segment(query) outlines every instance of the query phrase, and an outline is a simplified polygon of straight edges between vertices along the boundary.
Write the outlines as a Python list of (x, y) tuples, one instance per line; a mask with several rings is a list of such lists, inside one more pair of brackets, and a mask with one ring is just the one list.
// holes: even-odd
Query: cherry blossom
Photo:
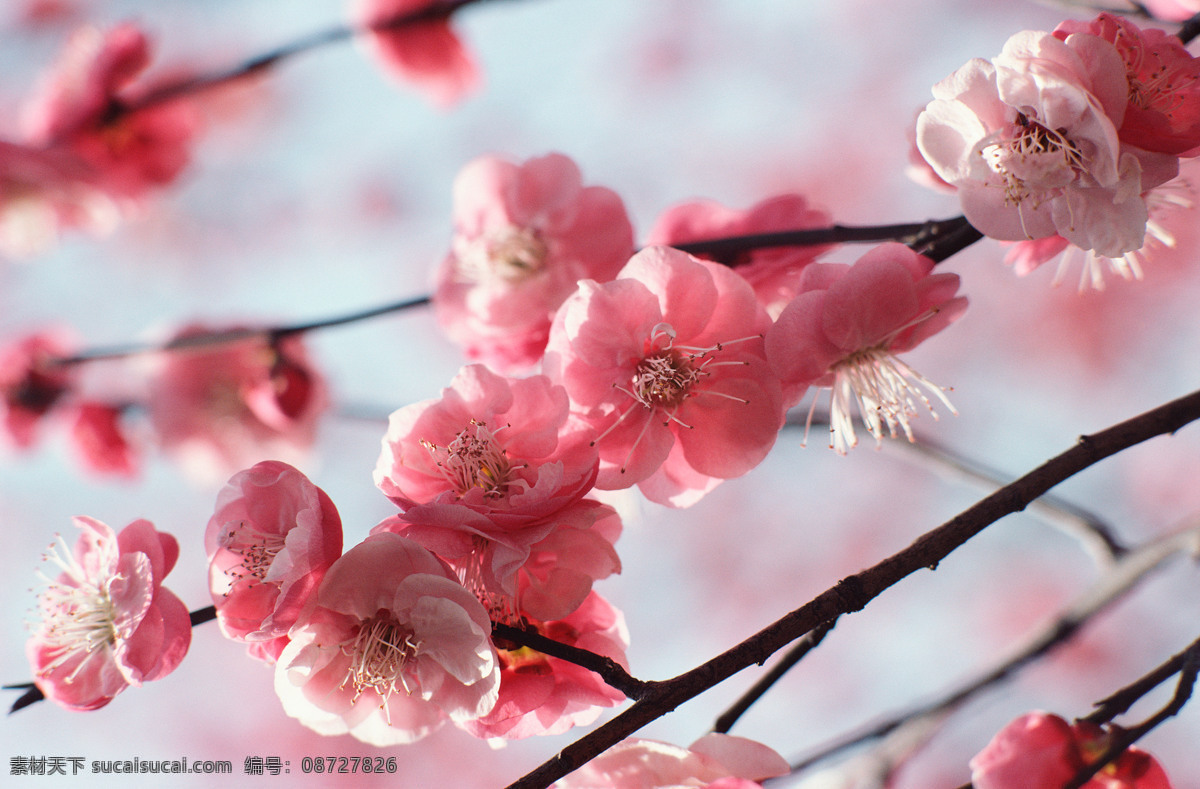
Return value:
[(1070, 34), (1063, 41), (1048, 33), (1028, 30), (1012, 36), (992, 62), (976, 58), (933, 87), (934, 98), (918, 119), (917, 145), (939, 177), (957, 188), (967, 219), (985, 235), (1002, 240), (1038, 239), (1057, 234), (1079, 247), (1112, 257), (1141, 247), (1148, 213), (1141, 194), (1177, 175), (1178, 161), (1173, 155), (1145, 151), (1121, 141), (1118, 134), (1129, 100), (1129, 83), (1122, 58), (1113, 45), (1091, 34)]
[[(477, 737), (515, 739), (538, 735), (560, 734), (573, 727), (593, 723), (604, 708), (615, 706), (624, 700), (625, 696), (607, 685), (596, 673), (575, 664), (542, 654), (530, 648), (496, 639), (501, 677), (498, 701), (490, 713), (479, 718), (462, 722), (459, 726)], [(611, 659), (628, 670), (625, 654), (629, 639), (622, 614), (593, 591), (583, 603), (563, 619), (547, 622), (528, 620), (523, 626), (558, 642), (577, 647)]]
[(1176, 155), (1193, 155), (1200, 151), (1200, 62), (1189, 53), (1177, 37), (1157, 28), (1141, 29), (1131, 22), (1116, 16), (1102, 13), (1090, 23), (1074, 20), (1062, 22), (1053, 33), (1063, 40), (1076, 33), (1091, 34), (1113, 44), (1125, 67), (1129, 85), (1128, 103), (1118, 130), (1119, 140), (1146, 150)]
[[(785, 194), (762, 200), (746, 210), (728, 209), (713, 201), (694, 201), (674, 206), (661, 215), (647, 236), (647, 245), (669, 245), (732, 236), (826, 227), (832, 223), (830, 214), (814, 207), (800, 194)], [(721, 261), (734, 265), (735, 271), (749, 282), (770, 316), (774, 318), (795, 295), (798, 277), (803, 266), (830, 249), (831, 245), (758, 249), (742, 253), (733, 260)]]
[(451, 106), (479, 87), (482, 78), (474, 58), (450, 26), (447, 13), (434, 14), (422, 21), (389, 28), (387, 23), (399, 17), (433, 8), (438, 4), (435, 0), (355, 0), (353, 14), (358, 23), (371, 28), (367, 40), (374, 54), (387, 73), (402, 83), (414, 86), (435, 103), (444, 108)]
[(857, 401), (865, 427), (881, 443), (885, 424), (892, 438), (898, 426), (913, 441), (909, 420), (916, 412), (916, 400), (933, 410), (930, 402), (919, 386), (932, 393), (953, 411), (942, 390), (895, 356), (910, 350), (957, 319), (966, 308), (966, 297), (955, 296), (960, 281), (956, 274), (933, 274), (933, 262), (898, 243), (887, 243), (874, 248), (853, 265), (816, 263), (805, 269), (800, 295), (786, 308), (766, 336), (766, 355), (773, 369), (787, 384), (831, 387), (831, 447), (843, 454), (858, 443), (850, 413), (850, 401)]
[(490, 641), (490, 622), (482, 606), (457, 580), (448, 566), (415, 543), (391, 533), (378, 533), (348, 551), (331, 566), (317, 592), (316, 606), (290, 630), (290, 640), (276, 662), (275, 687), (287, 713), (318, 733), (329, 735), (347, 733), (364, 742), (380, 746), (418, 741), (449, 719), (460, 722), (486, 715), (495, 705), (500, 680), (498, 663)]
[(61, 550), (54, 546), (46, 557), (63, 571), (39, 595), (40, 620), (25, 649), (35, 674), (35, 682), (47, 698), (69, 709), (92, 710), (105, 705), (127, 687), (162, 678), (174, 670), (186, 654), (191, 638), (191, 624), (186, 606), (161, 583), (177, 561), (180, 548), (172, 536), (155, 530), (150, 521), (136, 520), (117, 534), (106, 524), (88, 517), (76, 517), (73, 522), (82, 532), (72, 552), (60, 538)]
[[(1095, 762), (1108, 746), (1111, 734), (1093, 724), (1082, 722), (1072, 725), (1058, 716), (1041, 712), (1032, 712), (1017, 718), (1002, 729), (983, 750), (970, 761), (974, 789), (1024, 789), (1028, 787), (1064, 786), (1085, 766)], [(1080, 789), (1170, 789), (1170, 783), (1164, 771), (1153, 757), (1135, 747), (1130, 748), (1083, 785)]]
[(89, 400), (78, 403), (74, 408), (71, 429), (71, 442), (86, 469), (98, 474), (132, 477), (138, 473), (138, 454), (121, 425), (122, 407)]
[(611, 280), (633, 254), (633, 230), (620, 197), (607, 187), (584, 186), (579, 168), (566, 156), (553, 153), (517, 164), (491, 155), (474, 160), (460, 172), (454, 183), (454, 237), (451, 249), (438, 271), (433, 305), (439, 322), (450, 337), (464, 346), (467, 355), (505, 372), (530, 367), (540, 360), (555, 311), (582, 279)]
[[(162, 448), (178, 457), (190, 471), (204, 478), (223, 476), (268, 457), (300, 462), (315, 438), (317, 422), (328, 402), (324, 381), (309, 361), (299, 335), (288, 336), (272, 344), (250, 331), (231, 326), (228, 332), (246, 331), (247, 338), (217, 345), (176, 348), (159, 355), (148, 383), (147, 405), (151, 422)], [(191, 324), (178, 331), (170, 341), (176, 344), (214, 331), (205, 325)]]
[(34, 443), (38, 426), (70, 390), (73, 384), (72, 368), (53, 364), (55, 359), (68, 356), (68, 340), (63, 332), (43, 331), (24, 336), (0, 349), (0, 406), (2, 410), (4, 431), (18, 448), (29, 448)]
[(253, 642), (267, 641), (285, 636), (301, 615), (302, 610), (313, 601), (317, 587), (332, 563), (342, 554), (342, 526), (337, 510), (328, 495), (294, 467), (278, 461), (265, 461), (234, 475), (218, 495), (215, 511), (206, 528), (205, 542), (210, 564), (210, 589), (222, 630), (229, 638)]
[(765, 745), (742, 737), (713, 733), (702, 737), (686, 749), (658, 741), (631, 738), (615, 746), (553, 785), (558, 789), (647, 789), (686, 786), (714, 789), (748, 789), (761, 786), (762, 781), (789, 773), (789, 765), (780, 755)]
[(782, 395), (779, 384), (764, 360), (762, 338), (770, 321), (747, 282), (727, 268), (667, 247), (650, 247), (636, 254), (611, 283), (584, 280), (555, 316), (544, 363), (545, 372), (566, 387), (573, 411), (597, 430), (601, 465), (596, 487), (615, 490), (636, 484), (651, 501), (689, 507), (723, 480), (743, 475), (760, 462), (773, 445), (782, 421)]
[(106, 32), (88, 26), (73, 33), (62, 57), (25, 109), (24, 127), (32, 143), (69, 151), (90, 167), (97, 182), (114, 197), (126, 200), (140, 200), (150, 189), (172, 183), (190, 160), (190, 145), (199, 125), (194, 110), (187, 101), (174, 101), (133, 111), (120, 111), (133, 98), (128, 89), (150, 62), (150, 49), (145, 34), (131, 24), (121, 24)]

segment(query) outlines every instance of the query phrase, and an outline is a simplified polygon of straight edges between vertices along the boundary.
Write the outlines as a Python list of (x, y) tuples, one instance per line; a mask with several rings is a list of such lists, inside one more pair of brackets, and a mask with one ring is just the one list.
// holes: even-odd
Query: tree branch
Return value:
[(629, 698), (638, 699), (644, 696), (651, 684), (633, 677), (613, 659), (593, 652), (556, 641), (536, 632), (515, 627), (502, 623), (492, 622), (492, 635), (522, 645), (547, 655), (578, 665), (596, 673), (611, 687), (623, 693)]

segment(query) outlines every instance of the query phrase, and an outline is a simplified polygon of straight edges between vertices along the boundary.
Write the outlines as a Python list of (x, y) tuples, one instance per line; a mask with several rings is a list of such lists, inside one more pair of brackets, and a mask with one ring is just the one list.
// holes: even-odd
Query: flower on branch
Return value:
[(61, 571), (38, 596), (40, 620), (25, 647), (38, 687), (47, 698), (69, 709), (90, 710), (106, 705), (125, 688), (167, 676), (180, 663), (190, 646), (191, 624), (186, 606), (161, 584), (179, 557), (178, 543), (171, 535), (156, 531), (150, 521), (136, 520), (116, 535), (108, 525), (88, 517), (76, 517), (73, 522), (82, 532), (73, 549), (53, 547), (47, 556)]
[(135, 477), (138, 470), (138, 453), (121, 423), (124, 407), (86, 399), (74, 406), (70, 435), (71, 443), (85, 468), (97, 474)]
[(713, 733), (702, 737), (686, 749), (681, 747), (651, 740), (631, 738), (615, 746), (553, 785), (557, 789), (639, 789), (685, 786), (713, 789), (760, 789), (762, 781), (789, 773), (788, 763), (772, 749), (758, 742), (737, 736)]
[(290, 630), (290, 641), (276, 662), (275, 688), (287, 713), (318, 733), (329, 735), (348, 733), (366, 743), (381, 746), (415, 742), (442, 725), (447, 718), (459, 723), (486, 715), (495, 706), (500, 679), (498, 662), (490, 640), (491, 624), (481, 604), (460, 584), (446, 564), (415, 543), (391, 533), (371, 535), (337, 560), (329, 569), (317, 592), (316, 605)]
[(206, 528), (205, 543), (210, 563), (209, 584), (221, 629), (228, 638), (254, 643), (284, 638), (306, 608), (315, 602), (315, 592), (329, 567), (342, 553), (342, 525), (337, 510), (329, 497), (298, 470), (280, 461), (265, 461), (234, 475), (218, 495), (215, 511)]
[(761, 462), (773, 445), (784, 416), (779, 382), (766, 363), (762, 339), (770, 321), (747, 282), (727, 267), (704, 261), (669, 247), (650, 247), (636, 254), (611, 283), (584, 280), (556, 314), (543, 365), (549, 376), (565, 385), (573, 412), (594, 428), (601, 460), (598, 489), (621, 489), (637, 484), (649, 499), (674, 506), (690, 506), (725, 479), (741, 476)]
[(582, 279), (611, 280), (633, 253), (633, 230), (620, 196), (606, 187), (584, 186), (579, 168), (567, 156), (553, 153), (517, 164), (492, 156), (475, 159), (460, 172), (454, 183), (454, 237), (451, 249), (438, 271), (434, 302), (436, 318), (450, 337), (463, 345), (468, 356), (505, 371), (529, 368), (541, 359), (554, 313)]
[(24, 336), (0, 349), (0, 413), (3, 417), (4, 434), (19, 448), (28, 449), (35, 442), (38, 426), (72, 389), (74, 377), (70, 367), (53, 364), (54, 360), (68, 355), (68, 341), (61, 332), (43, 331)]
[[(1089, 764), (1093, 764), (1107, 748), (1113, 733), (1085, 721), (1072, 725), (1060, 717), (1042, 712), (1032, 712), (1017, 718), (1002, 729), (981, 752), (970, 761), (974, 789), (1026, 789), (1030, 787), (1063, 787)], [(1131, 747), (1083, 785), (1080, 789), (1172, 789), (1168, 777), (1154, 758), (1136, 747)]]
[(960, 277), (950, 273), (933, 274), (933, 262), (899, 243), (887, 243), (874, 248), (853, 265), (814, 263), (804, 270), (800, 294), (784, 310), (766, 336), (766, 354), (772, 368), (792, 393), (791, 403), (797, 402), (807, 385), (831, 388), (831, 447), (843, 454), (857, 443), (849, 406), (856, 401), (864, 424), (880, 443), (885, 429), (894, 438), (898, 427), (913, 441), (909, 419), (917, 413), (917, 401), (933, 412), (932, 404), (922, 389), (938, 398), (953, 411), (942, 390), (897, 357), (948, 326), (965, 312), (967, 298), (956, 295)]

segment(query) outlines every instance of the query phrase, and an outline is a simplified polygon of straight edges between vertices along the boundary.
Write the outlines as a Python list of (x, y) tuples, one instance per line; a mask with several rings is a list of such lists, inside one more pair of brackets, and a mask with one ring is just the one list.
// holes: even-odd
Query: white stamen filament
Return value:
[(351, 659), (345, 678), (339, 688), (352, 685), (355, 692), (352, 702), (357, 702), (362, 693), (369, 690), (381, 697), (380, 707), (384, 712), (387, 723), (391, 726), (390, 713), (387, 705), (391, 696), (402, 691), (407, 695), (412, 693), (406, 674), (408, 662), (418, 654), (420, 647), (411, 630), (402, 626), (388, 611), (381, 610), (373, 617), (363, 622), (352, 639), (342, 644), (341, 651)]
[(116, 612), (107, 585), (123, 576), (115, 576), (99, 584), (90, 579), (60, 536), (61, 551), (58, 544), (53, 544), (44, 558), (59, 566), (69, 578), (69, 582), (54, 580), (39, 572), (48, 585), (39, 595), (38, 602), (42, 623), (40, 636), (56, 657), (38, 672), (39, 676), (46, 676), (82, 653), (83, 657), (73, 671), (63, 681), (69, 685), (91, 657), (114, 645), (120, 635), (115, 623)]
[(285, 546), (286, 535), (277, 533), (267, 533), (244, 521), (241, 521), (231, 528), (227, 525), (220, 535), (219, 544), (227, 550), (241, 557), (241, 563), (225, 570), (233, 585), (247, 577), (251, 578), (250, 585), (266, 582), (266, 577), (276, 556)]
[(469, 427), (460, 432), (447, 446), (442, 447), (433, 442), (422, 439), (420, 443), (436, 458), (436, 465), (455, 490), (461, 496), (474, 488), (480, 488), (488, 498), (500, 498), (509, 494), (512, 487), (527, 487), (528, 483), (524, 479), (514, 478), (514, 472), (526, 468), (525, 464), (512, 464), (505, 451), (496, 438), (496, 433), (488, 429), (486, 423), (472, 419)]
[(458, 275), (463, 281), (485, 283), (497, 280), (509, 283), (518, 282), (538, 272), (545, 263), (549, 250), (536, 229), (511, 225), (502, 228), (494, 229), (475, 239), (456, 239), (454, 246)]

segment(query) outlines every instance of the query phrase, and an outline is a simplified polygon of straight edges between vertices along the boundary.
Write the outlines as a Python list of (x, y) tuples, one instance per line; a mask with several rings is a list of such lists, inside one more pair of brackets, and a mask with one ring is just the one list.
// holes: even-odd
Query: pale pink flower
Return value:
[(122, 24), (106, 32), (91, 27), (77, 30), (69, 40), (64, 55), (27, 106), (24, 119), (25, 130), (33, 142), (70, 151), (91, 168), (95, 181), (114, 197), (137, 200), (150, 189), (172, 183), (189, 161), (191, 144), (199, 125), (193, 109), (187, 102), (177, 100), (129, 112), (120, 109), (128, 102), (137, 98), (128, 89), (150, 61), (149, 45), (145, 35), (132, 24)]
[(71, 366), (55, 365), (53, 360), (69, 356), (68, 341), (62, 333), (46, 331), (30, 334), (0, 348), (0, 413), (3, 417), (4, 431), (16, 446), (23, 449), (29, 448), (34, 443), (38, 426), (72, 389), (74, 376)]
[(1132, 21), (1103, 12), (1093, 21), (1068, 20), (1058, 25), (1053, 34), (1063, 40), (1076, 33), (1094, 35), (1114, 45), (1124, 64), (1129, 85), (1128, 103), (1117, 133), (1121, 141), (1148, 151), (1187, 156), (1200, 152), (1200, 61), (1192, 56), (1177, 37), (1157, 28), (1140, 29)]
[(540, 360), (555, 311), (582, 279), (611, 280), (633, 253), (633, 229), (620, 197), (608, 188), (583, 185), (581, 171), (568, 157), (554, 153), (518, 164), (490, 156), (475, 159), (460, 172), (454, 184), (454, 237), (451, 249), (438, 271), (434, 303), (436, 318), (450, 337), (464, 346), (467, 355), (505, 371), (530, 367)]
[(1145, 151), (1122, 142), (1117, 135), (1130, 97), (1124, 62), (1113, 45), (1092, 35), (1074, 34), (1061, 41), (1049, 32), (1025, 31), (1012, 36), (994, 61), (974, 59), (933, 88), (934, 99), (918, 119), (917, 140), (921, 152), (941, 178), (957, 188), (967, 219), (985, 235), (1002, 240), (1037, 239), (1059, 234), (1078, 247), (1115, 257), (1141, 247), (1148, 213), (1141, 194), (1175, 176), (1179, 165), (1175, 156)]
[[(970, 761), (974, 789), (1020, 789), (1063, 786), (1088, 764), (1093, 763), (1107, 747), (1111, 734), (1093, 724), (1082, 722), (1072, 725), (1058, 716), (1041, 712), (1033, 712), (1022, 716), (1005, 726), (980, 753)], [(1082, 789), (1171, 789), (1170, 782), (1162, 768), (1151, 755), (1131, 746), (1126, 752), (1083, 785)]]
[(35, 682), (47, 698), (69, 709), (88, 710), (103, 707), (128, 686), (162, 678), (176, 668), (190, 645), (191, 625), (187, 607), (172, 593), (160, 585), (178, 559), (178, 544), (172, 536), (155, 530), (150, 521), (136, 520), (116, 535), (109, 526), (88, 517), (76, 517), (73, 523), (83, 531), (71, 552), (59, 538), (63, 551), (53, 547), (47, 557), (63, 570), (38, 597), (41, 619), (25, 648), (35, 674)]
[(383, 69), (399, 81), (417, 88), (438, 105), (446, 109), (480, 86), (482, 79), (475, 59), (450, 26), (448, 13), (433, 13), (426, 20), (388, 28), (387, 23), (399, 17), (437, 7), (437, 0), (354, 0), (353, 15), (359, 24), (374, 28), (365, 38)]
[(772, 749), (756, 741), (730, 735), (711, 733), (699, 739), (687, 749), (657, 741), (631, 738), (613, 747), (555, 784), (556, 789), (651, 789), (686, 786), (713, 789), (748, 789), (759, 786), (767, 779), (787, 774), (790, 770), (786, 761)]
[(566, 387), (574, 411), (597, 431), (601, 465), (596, 487), (613, 490), (637, 484), (652, 501), (687, 507), (725, 479), (741, 476), (760, 463), (773, 445), (783, 417), (781, 386), (764, 359), (762, 337), (770, 321), (747, 282), (729, 269), (667, 247), (649, 247), (635, 255), (612, 283), (584, 280), (555, 316), (544, 364), (547, 374)]
[(933, 274), (933, 262), (897, 242), (874, 247), (852, 266), (841, 264), (813, 264), (805, 270), (801, 294), (785, 309), (766, 337), (766, 354), (774, 371), (787, 384), (831, 387), (831, 447), (843, 454), (857, 443), (849, 406), (855, 400), (866, 428), (881, 443), (885, 424), (892, 438), (898, 426), (913, 441), (909, 420), (920, 401), (933, 413), (932, 405), (919, 386), (932, 393), (953, 411), (942, 390), (896, 357), (956, 321), (968, 305), (965, 297), (955, 296), (960, 281), (956, 274)]
[(278, 461), (265, 461), (234, 475), (217, 496), (215, 511), (206, 528), (205, 543), (209, 561), (209, 584), (221, 629), (228, 638), (260, 643), (286, 635), (305, 607), (315, 600), (315, 593), (328, 568), (342, 553), (342, 527), (340, 517), (329, 496), (296, 468)]
[(1183, 21), (1200, 12), (1200, 0), (1142, 0), (1142, 3), (1152, 15), (1160, 19), (1170, 21)]
[[(593, 723), (604, 708), (612, 707), (624, 701), (625, 695), (611, 688), (595, 673), (578, 665), (499, 639), (494, 639), (498, 654), (501, 679), (497, 704), (486, 716), (462, 722), (459, 726), (477, 737), (515, 739), (538, 735), (560, 734), (573, 727)], [(523, 626), (558, 642), (584, 649), (609, 658), (628, 670), (625, 654), (629, 639), (623, 615), (593, 591), (582, 604), (563, 619), (546, 622), (530, 619)]]
[(118, 211), (114, 203), (94, 181), (91, 169), (76, 157), (64, 151), (38, 149), (0, 141), (0, 255), (16, 259), (26, 259), (45, 252), (55, 244), (64, 229), (77, 228), (100, 235), (112, 230), (118, 220)]
[[(833, 222), (827, 211), (814, 207), (800, 194), (784, 194), (762, 200), (746, 210), (728, 209), (713, 201), (695, 201), (674, 206), (661, 215), (648, 234), (647, 245), (668, 245), (733, 236), (827, 227)], [(749, 282), (769, 315), (774, 318), (795, 295), (800, 272), (810, 262), (834, 246), (829, 244), (805, 247), (764, 248), (741, 253), (732, 259), (718, 261), (733, 266), (735, 271)], [(702, 258), (716, 259), (707, 255), (698, 255)]]
[(70, 435), (72, 445), (86, 469), (98, 474), (111, 474), (128, 477), (136, 476), (138, 469), (138, 454), (120, 423), (124, 407), (89, 400), (80, 402), (75, 406)]
[(478, 718), (493, 709), (498, 695), (499, 668), (490, 640), (491, 625), (482, 606), (442, 561), (415, 543), (392, 533), (373, 534), (343, 555), (329, 569), (317, 593), (316, 606), (291, 630), (290, 641), (276, 662), (275, 688), (287, 713), (318, 733), (329, 735), (348, 733), (361, 741), (380, 746), (417, 741), (443, 724), (447, 717), (456, 722)]
[[(315, 439), (317, 423), (328, 402), (324, 381), (309, 360), (299, 335), (293, 335), (271, 344), (260, 336), (166, 351), (159, 355), (149, 381), (147, 405), (152, 425), (164, 450), (175, 455), (192, 471), (203, 477), (223, 476), (269, 457), (299, 462)], [(175, 343), (216, 331), (195, 323), (179, 331), (171, 341)]]

